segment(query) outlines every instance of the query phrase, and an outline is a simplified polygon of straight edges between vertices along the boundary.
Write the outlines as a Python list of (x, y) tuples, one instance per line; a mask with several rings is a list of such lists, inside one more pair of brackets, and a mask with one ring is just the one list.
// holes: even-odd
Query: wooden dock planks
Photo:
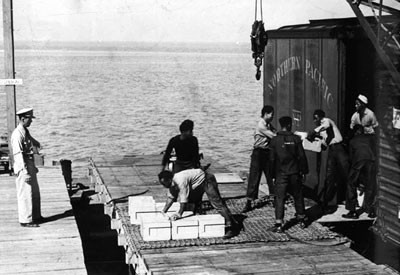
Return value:
[[(397, 274), (386, 267), (374, 264), (344, 245), (339, 245), (334, 242), (325, 241), (303, 242), (290, 241), (286, 242), (255, 242), (231, 244), (226, 244), (146, 249), (137, 251), (126, 242), (126, 237), (121, 222), (118, 218), (118, 212), (115, 217), (110, 210), (110, 215), (113, 219), (114, 226), (120, 234), (121, 239), (125, 240), (122, 244), (125, 248), (128, 262), (137, 274), (272, 274), (359, 274)], [(102, 178), (105, 186), (106, 198), (113, 198), (126, 194), (132, 190), (140, 191), (147, 187), (150, 191), (145, 195), (153, 195), (159, 202), (165, 195), (166, 191), (157, 182), (156, 176), (160, 169), (159, 163), (161, 156), (143, 156), (131, 156), (120, 161), (116, 157), (111, 160), (103, 159), (98, 163), (94, 160), (98, 172)], [(227, 184), (219, 185), (223, 197), (239, 197), (244, 195), (246, 190), (246, 184)], [(219, 170), (214, 167), (214, 172), (228, 173), (226, 169)], [(121, 174), (115, 173), (120, 170)]]
[(41, 224), (39, 228), (24, 228), (20, 226), (18, 222), (17, 203), (15, 183), (15, 177), (11, 177), (7, 175), (0, 175), (0, 191), (2, 195), (0, 202), (0, 274), (35, 274), (40, 275), (52, 274), (56, 275), (69, 274), (87, 274), (81, 240), (61, 170), (59, 167), (41, 167), (38, 175), (38, 179), (41, 193), (42, 214), (47, 220)]

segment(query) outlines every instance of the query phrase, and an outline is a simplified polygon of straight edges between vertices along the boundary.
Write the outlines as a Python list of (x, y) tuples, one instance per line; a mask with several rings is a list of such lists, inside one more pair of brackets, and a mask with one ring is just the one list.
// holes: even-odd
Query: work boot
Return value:
[(296, 214), (297, 223), (301, 229), (305, 229), (308, 225), (307, 226), (308, 221), (308, 217), (303, 215), (298, 215)]
[(236, 232), (233, 230), (231, 229), (233, 228), (228, 228), (226, 231), (225, 236), (224, 234), (223, 239), (229, 239), (235, 236), (236, 236)]
[(281, 223), (275, 223), (274, 227), (272, 228), (272, 232), (277, 233), (283, 233), (283, 227)]
[(359, 217), (359, 216), (356, 211), (350, 211), (346, 214), (343, 214), (342, 217), (348, 219), (358, 219)]
[(251, 200), (247, 200), (246, 204), (242, 210), (242, 213), (244, 213), (248, 212), (252, 210), (252, 205), (251, 207), (252, 202)]
[(324, 215), (327, 215), (335, 213), (337, 209), (337, 206), (325, 206), (324, 208), (323, 206), (323, 211)]
[(305, 229), (306, 227), (306, 225), (304, 221), (302, 220), (298, 222), (299, 226), (301, 229)]
[(223, 235), (223, 239), (229, 239), (239, 234), (240, 230), (240, 228), (238, 228), (238, 224), (232, 217), (231, 223), (225, 227), (225, 232), (226, 230), (224, 237)]

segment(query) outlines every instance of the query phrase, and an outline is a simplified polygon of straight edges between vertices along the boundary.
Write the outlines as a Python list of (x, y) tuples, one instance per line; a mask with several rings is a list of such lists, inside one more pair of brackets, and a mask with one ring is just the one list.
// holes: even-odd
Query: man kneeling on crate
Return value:
[(182, 218), (182, 215), (188, 203), (194, 203), (197, 207), (201, 202), (204, 192), (206, 193), (211, 204), (225, 219), (226, 232), (223, 238), (226, 239), (231, 238), (237, 235), (236, 228), (237, 224), (233, 218), (231, 213), (221, 197), (214, 174), (204, 172), (202, 169), (189, 169), (173, 174), (171, 171), (165, 170), (158, 174), (159, 181), (164, 187), (169, 189), (168, 197), (162, 213), (166, 213), (173, 203), (176, 201), (180, 203), (180, 209), (170, 217), (173, 221)]

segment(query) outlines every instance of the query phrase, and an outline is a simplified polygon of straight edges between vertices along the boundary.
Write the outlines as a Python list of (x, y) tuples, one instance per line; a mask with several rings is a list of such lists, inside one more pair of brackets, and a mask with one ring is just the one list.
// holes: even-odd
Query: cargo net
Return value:
[[(240, 233), (236, 236), (230, 239), (223, 239), (222, 237), (159, 241), (143, 241), (140, 231), (140, 226), (131, 224), (128, 211), (128, 206), (123, 204), (116, 204), (116, 210), (121, 218), (125, 233), (125, 238), (129, 245), (137, 251), (148, 249), (177, 247), (194, 246), (201, 246), (221, 244), (233, 244), (253, 242), (284, 242), (296, 240), (302, 242), (311, 242), (316, 244), (316, 241), (331, 241), (332, 245), (348, 241), (341, 235), (332, 231), (316, 222), (312, 223), (303, 229), (298, 224), (294, 223), (287, 228), (283, 233), (275, 233), (271, 231), (275, 223), (275, 215), (273, 203), (273, 197), (267, 196), (257, 200), (254, 209), (242, 215), (241, 211), (246, 203), (246, 198), (234, 199), (225, 199), (226, 204), (237, 221), (238, 219), (242, 225)], [(287, 197), (285, 205), (285, 218), (286, 222), (285, 227), (293, 221), (295, 215), (293, 197)], [(204, 214), (217, 214), (218, 212), (212, 208), (208, 201), (203, 201), (201, 208)]]

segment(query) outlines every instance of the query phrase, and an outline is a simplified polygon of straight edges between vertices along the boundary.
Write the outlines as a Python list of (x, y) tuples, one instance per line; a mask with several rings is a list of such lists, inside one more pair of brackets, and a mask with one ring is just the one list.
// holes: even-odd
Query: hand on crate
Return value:
[(182, 215), (180, 213), (176, 212), (177, 213), (172, 214), (169, 219), (172, 221), (174, 221), (182, 218)]

